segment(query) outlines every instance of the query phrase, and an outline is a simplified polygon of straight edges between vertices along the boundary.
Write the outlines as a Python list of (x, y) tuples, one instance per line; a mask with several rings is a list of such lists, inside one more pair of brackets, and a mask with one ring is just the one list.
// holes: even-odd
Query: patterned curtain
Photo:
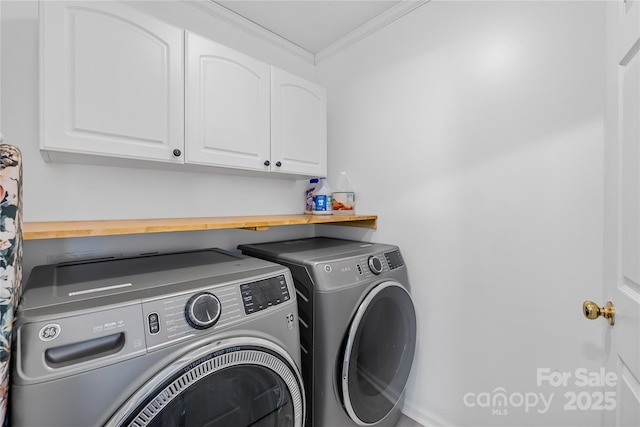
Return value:
[(12, 145), (0, 144), (0, 420), (3, 426), (8, 425), (7, 409), (10, 379), (10, 366), (12, 331), (15, 310), (21, 294), (22, 264), (22, 159), (20, 151)]

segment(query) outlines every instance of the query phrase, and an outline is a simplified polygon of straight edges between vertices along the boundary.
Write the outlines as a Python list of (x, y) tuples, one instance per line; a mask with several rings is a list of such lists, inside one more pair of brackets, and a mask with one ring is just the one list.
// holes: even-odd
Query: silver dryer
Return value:
[(302, 354), (302, 368), (308, 403), (308, 420), (306, 425), (310, 427), (338, 427), (361, 426), (390, 427), (395, 425), (399, 418), (404, 396), (404, 389), (411, 370), (416, 345), (416, 316), (411, 296), (406, 266), (398, 246), (391, 245), (317, 237), (308, 239), (245, 245), (239, 246), (243, 253), (282, 264), (291, 270), (298, 296)]

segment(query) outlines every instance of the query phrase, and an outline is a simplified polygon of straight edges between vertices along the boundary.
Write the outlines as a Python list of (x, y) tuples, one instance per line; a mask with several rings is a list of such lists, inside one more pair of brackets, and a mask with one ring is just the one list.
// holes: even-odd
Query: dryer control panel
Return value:
[(393, 270), (400, 267), (405, 265), (401, 254), (399, 250), (394, 250), (396, 251), (385, 252), (384, 255), (388, 265), (391, 270)]
[(406, 265), (399, 250), (383, 252), (375, 253), (327, 262), (319, 262), (314, 266), (315, 273), (321, 280), (323, 285), (327, 290), (334, 289), (363, 280), (371, 280), (377, 276), (396, 270)]

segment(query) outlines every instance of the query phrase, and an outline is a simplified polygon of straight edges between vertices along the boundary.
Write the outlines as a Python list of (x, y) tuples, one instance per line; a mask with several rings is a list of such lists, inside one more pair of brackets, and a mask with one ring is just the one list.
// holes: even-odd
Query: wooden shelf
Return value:
[(314, 224), (330, 224), (371, 228), (377, 228), (377, 215), (354, 215), (350, 216), (336, 215), (300, 215), (247, 216), (217, 217), (149, 219), (109, 220), (75, 221), (29, 222), (23, 223), (23, 240), (32, 240), (83, 237), (153, 233), (227, 229), (244, 229), (258, 231), (263, 231), (275, 226)]

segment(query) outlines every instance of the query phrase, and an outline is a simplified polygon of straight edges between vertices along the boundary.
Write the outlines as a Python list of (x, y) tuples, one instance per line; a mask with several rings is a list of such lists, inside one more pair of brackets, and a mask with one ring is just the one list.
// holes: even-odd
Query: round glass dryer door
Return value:
[(396, 405), (402, 396), (411, 368), (415, 351), (416, 333), (416, 318), (415, 311), (409, 292), (398, 282), (384, 282), (371, 290), (358, 309), (349, 329), (344, 348), (340, 381), (343, 403), (350, 418), (359, 425), (375, 424), (384, 418)]
[(254, 338), (234, 339), (209, 345), (183, 356), (175, 363), (161, 371), (127, 401), (116, 415), (112, 417), (107, 426), (164, 427), (232, 427), (302, 427), (304, 416), (304, 399), (301, 379), (294, 362), (286, 352), (278, 346), (267, 341)]

